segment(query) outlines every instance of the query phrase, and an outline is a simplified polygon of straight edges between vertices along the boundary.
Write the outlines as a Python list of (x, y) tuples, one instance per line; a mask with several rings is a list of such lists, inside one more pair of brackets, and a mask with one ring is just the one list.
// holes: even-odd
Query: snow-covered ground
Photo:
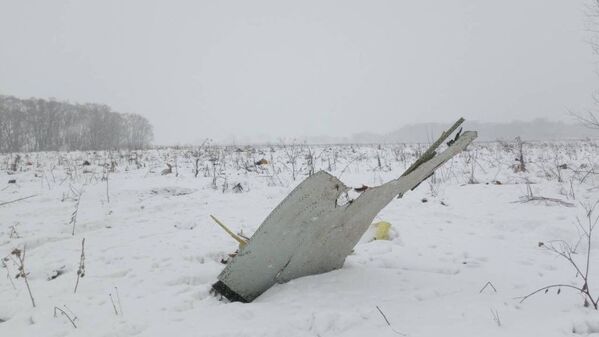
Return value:
[[(210, 288), (224, 266), (220, 261), (236, 249), (236, 243), (210, 220), (211, 213), (236, 230), (250, 236), (265, 217), (310, 171), (327, 170), (351, 186), (376, 185), (397, 177), (425, 149), (425, 145), (337, 146), (293, 146), (169, 148), (135, 152), (74, 152), (21, 154), (16, 173), (8, 172), (15, 155), (0, 155), (0, 204), (25, 197), (33, 197), (0, 206), (0, 257), (8, 257), (0, 267), (0, 336), (400, 336), (568, 336), (578, 334), (599, 334), (599, 312), (583, 305), (582, 295), (574, 289), (563, 288), (542, 292), (520, 303), (520, 298), (539, 288), (556, 283), (582, 287), (582, 282), (569, 262), (539, 245), (561, 239), (576, 245), (582, 231), (576, 226), (577, 216), (584, 225), (587, 217), (582, 205), (599, 201), (599, 141), (537, 142), (523, 145), (527, 172), (514, 173), (518, 148), (508, 143), (477, 143), (438, 170), (435, 176), (384, 209), (378, 218), (392, 223), (391, 241), (373, 241), (369, 231), (340, 270), (276, 285), (250, 304), (228, 303), (210, 294)], [(592, 246), (589, 277), (592, 296), (599, 296), (599, 241)], [(19, 274), (13, 249), (25, 250), (25, 272), (36, 306), (32, 306), (26, 284)], [(85, 274), (74, 293), (83, 238), (85, 242)], [(584, 268), (587, 246), (583, 240), (576, 247), (573, 259)], [(531, 195), (562, 200), (529, 200)], [(168, 163), (173, 166), (170, 174), (160, 175)], [(262, 158), (269, 163), (255, 165)]]

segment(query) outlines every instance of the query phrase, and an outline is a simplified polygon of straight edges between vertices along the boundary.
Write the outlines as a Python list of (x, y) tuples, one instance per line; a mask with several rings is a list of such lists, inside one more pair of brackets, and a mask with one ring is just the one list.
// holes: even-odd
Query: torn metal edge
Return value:
[(229, 288), (226, 284), (219, 280), (219, 281), (212, 285), (212, 289), (216, 294), (221, 295), (228, 299), (228, 300), (232, 302), (236, 302), (249, 303), (247, 300), (237, 293)]

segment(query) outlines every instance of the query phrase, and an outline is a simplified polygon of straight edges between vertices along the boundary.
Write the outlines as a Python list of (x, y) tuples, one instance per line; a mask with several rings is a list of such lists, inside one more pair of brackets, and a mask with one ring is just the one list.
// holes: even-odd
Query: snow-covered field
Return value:
[[(514, 173), (518, 148), (511, 143), (477, 143), (439, 169), (434, 176), (384, 209), (378, 218), (392, 223), (391, 241), (372, 241), (372, 232), (367, 233), (340, 270), (276, 285), (251, 304), (228, 303), (210, 294), (210, 288), (224, 266), (220, 261), (236, 250), (236, 243), (209, 219), (211, 213), (236, 230), (250, 236), (272, 209), (311, 171), (327, 170), (351, 186), (377, 185), (399, 176), (427, 146), (423, 145), (290, 146), (171, 148), (134, 152), (74, 152), (21, 154), (15, 172), (9, 172), (16, 155), (0, 155), (0, 204), (25, 197), (31, 198), (0, 205), (0, 257), (6, 257), (0, 265), (0, 336), (398, 336), (566, 336), (599, 333), (599, 312), (584, 305), (581, 293), (567, 287), (553, 288), (520, 302), (520, 298), (542, 287), (557, 283), (582, 287), (583, 283), (570, 262), (546, 249), (552, 243), (560, 249), (560, 239), (572, 244), (574, 261), (584, 269), (588, 246), (576, 221), (586, 224), (585, 204), (595, 204), (599, 196), (599, 141), (539, 142), (524, 144), (525, 172)], [(599, 296), (599, 241), (591, 247), (589, 282), (592, 296)], [(13, 249), (25, 250), (24, 266), (35, 307), (22, 277), (17, 278), (19, 261)], [(74, 293), (85, 238), (85, 273)], [(161, 175), (167, 164), (172, 165), (172, 173)], [(269, 163), (256, 165), (263, 158)]]

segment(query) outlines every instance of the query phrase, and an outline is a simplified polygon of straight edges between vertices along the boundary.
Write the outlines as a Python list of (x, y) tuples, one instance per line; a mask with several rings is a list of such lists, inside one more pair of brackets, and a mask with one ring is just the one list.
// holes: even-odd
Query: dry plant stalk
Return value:
[(400, 332), (395, 330), (391, 324), (387, 317), (379, 307), (377, 304), (376, 308), (381, 315), (385, 321), (388, 327), (395, 333), (399, 335), (406, 336), (406, 334)]
[(77, 317), (71, 318), (70, 315), (60, 308), (55, 306), (54, 309), (54, 318), (58, 317), (57, 316), (57, 311), (60, 311), (62, 315), (67, 317), (70, 322), (73, 326), (74, 328), (78, 328), (77, 327), (75, 323), (75, 320), (77, 320)]
[(0, 203), (0, 206), (8, 205), (9, 204), (20, 201), (25, 200), (36, 196), (38, 195), (29, 195), (31, 196), (24, 197), (9, 201)]
[(77, 221), (77, 217), (79, 209), (80, 201), (84, 191), (82, 187), (79, 191), (74, 191), (76, 190), (72, 189), (73, 193), (76, 194), (77, 198), (74, 211), (72, 212), (71, 217), (69, 224), (72, 224), (72, 236), (76, 235), (75, 234), (75, 229)]
[(9, 238), (21, 238), (21, 237), (18, 233), (15, 226), (17, 225), (12, 225), (11, 227), (10, 225), (11, 232), (10, 230)]
[(22, 251), (16, 248), (10, 253), (18, 259), (16, 261), (13, 259), (18, 268), (19, 273), (16, 276), (16, 278), (22, 277), (26, 285), (33, 307), (36, 307), (34, 298), (33, 297), (28, 280), (26, 271), (25, 270), (25, 254), (26, 248), (24, 246)]
[(85, 238), (82, 239), (81, 248), (81, 255), (80, 260), (79, 267), (77, 271), (77, 277), (76, 284), (74, 289), (74, 293), (76, 293), (80, 279), (84, 277), (85, 275), (85, 254), (84, 250)]
[(6, 263), (9, 259), (8, 257), (4, 257), (1, 261), (0, 259), (1, 265), (1, 267), (6, 269), (7, 277), (7, 278), (10, 282), (14, 290), (15, 289), (16, 291), (16, 285), (15, 287), (11, 274), (10, 276), (10, 271), (7, 264)]
[(122, 308), (120, 297), (118, 289), (118, 287), (114, 286), (116, 287), (114, 287), (117, 299), (118, 306), (120, 311), (122, 317), (124, 314), (124, 312)]
[(546, 203), (550, 202), (558, 204), (562, 206), (569, 207), (573, 207), (576, 205), (575, 204), (561, 200), (560, 199), (541, 196), (534, 195), (531, 186), (530, 188), (530, 183), (527, 183), (526, 186), (527, 190), (526, 195), (520, 197), (520, 200), (516, 202), (525, 203), (533, 201), (542, 201)]
[(109, 293), (109, 295), (114, 311), (115, 315), (118, 316), (119, 314), (119, 312), (118, 312), (114, 301), (111, 293)]

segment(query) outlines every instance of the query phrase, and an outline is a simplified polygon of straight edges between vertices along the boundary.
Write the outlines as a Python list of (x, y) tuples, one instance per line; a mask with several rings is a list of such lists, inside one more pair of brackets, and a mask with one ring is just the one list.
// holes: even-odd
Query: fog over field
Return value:
[(412, 2), (386, 1), (314, 1), (283, 2), (270, 0), (213, 2), (203, 1), (103, 1), (33, 0), (0, 2), (0, 94), (106, 104), (118, 112), (141, 114), (155, 126), (155, 144), (201, 144), (206, 137), (225, 142), (265, 142), (281, 138), (346, 137), (363, 132), (387, 134), (414, 123), (451, 122), (459, 115), (471, 121), (505, 123), (543, 118), (553, 121), (572, 122), (569, 111), (584, 112), (593, 107), (592, 95), (599, 86), (588, 15), (590, 0), (541, 0), (486, 2), (464, 0)]

